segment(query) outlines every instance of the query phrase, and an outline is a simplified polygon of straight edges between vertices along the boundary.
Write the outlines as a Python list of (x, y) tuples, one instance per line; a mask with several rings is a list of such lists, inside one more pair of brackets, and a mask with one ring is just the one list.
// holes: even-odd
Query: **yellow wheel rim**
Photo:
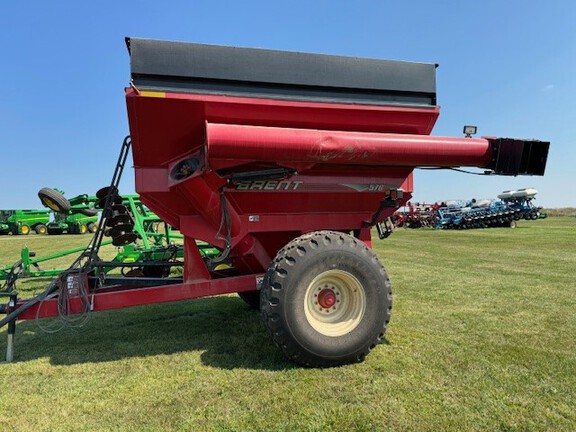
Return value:
[(57, 204), (49, 198), (43, 197), (42, 200), (43, 203), (48, 207), (53, 210), (57, 212), (61, 211), (60, 210)]

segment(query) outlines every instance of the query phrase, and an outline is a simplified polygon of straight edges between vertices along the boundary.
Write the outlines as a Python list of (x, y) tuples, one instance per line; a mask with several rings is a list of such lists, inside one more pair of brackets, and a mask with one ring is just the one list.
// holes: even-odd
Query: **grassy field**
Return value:
[(572, 207), (565, 207), (567, 208), (562, 208), (544, 209), (543, 211), (547, 213), (547, 214), (551, 216), (570, 217), (576, 217), (576, 208)]
[[(44, 334), (33, 321), (17, 324), (15, 363), (0, 365), (0, 430), (30, 431), (379, 431), (384, 430), (445, 431), (499, 430), (504, 431), (575, 431), (576, 423), (576, 218), (553, 217), (532, 222), (520, 222), (518, 228), (458, 231), (398, 230), (388, 239), (374, 244), (390, 275), (394, 294), (394, 308), (386, 342), (375, 349), (362, 364), (324, 370), (304, 369), (285, 361), (268, 337), (257, 313), (248, 309), (238, 297), (230, 296), (97, 313), (83, 330)], [(34, 237), (0, 237), (0, 265), (17, 260), (20, 246), (28, 244), (40, 254), (88, 241), (78, 236)], [(0, 354), (6, 349), (5, 328), (0, 333)]]

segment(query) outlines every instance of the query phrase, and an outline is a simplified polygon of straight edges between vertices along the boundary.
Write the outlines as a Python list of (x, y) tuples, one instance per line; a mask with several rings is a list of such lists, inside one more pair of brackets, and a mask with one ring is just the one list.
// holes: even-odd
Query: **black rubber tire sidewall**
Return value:
[(38, 193), (38, 195), (43, 205), (44, 205), (54, 211), (61, 213), (68, 213), (71, 207), (70, 202), (61, 194), (53, 189), (49, 188), (42, 188)]
[(91, 216), (96, 216), (99, 212), (99, 210), (94, 208), (82, 208), (84, 209), (80, 209), (79, 212), (80, 213), (86, 216), (93, 217)]

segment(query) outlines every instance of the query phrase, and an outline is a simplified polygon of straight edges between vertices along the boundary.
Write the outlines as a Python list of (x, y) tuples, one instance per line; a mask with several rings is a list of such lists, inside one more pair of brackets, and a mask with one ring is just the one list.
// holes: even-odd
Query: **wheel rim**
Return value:
[(362, 285), (354, 275), (342, 270), (329, 270), (317, 275), (308, 286), (305, 297), (305, 314), (309, 324), (317, 331), (325, 336), (336, 337), (347, 334), (356, 328), (362, 320), (366, 307), (366, 295)]
[(21, 228), (21, 233), (25, 235), (29, 233), (30, 229), (28, 226), (24, 225)]
[(46, 197), (42, 197), (42, 200), (43, 204), (50, 208), (50, 209), (54, 211), (59, 212), (60, 210), (59, 206), (52, 200), (51, 199)]

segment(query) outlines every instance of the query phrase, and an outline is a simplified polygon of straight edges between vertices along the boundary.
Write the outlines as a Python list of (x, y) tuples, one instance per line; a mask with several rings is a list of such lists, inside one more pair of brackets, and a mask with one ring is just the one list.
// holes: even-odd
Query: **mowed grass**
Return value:
[[(17, 323), (15, 363), (0, 365), (0, 422), (2, 430), (123, 431), (372, 431), (389, 430), (442, 431), (494, 430), (511, 431), (537, 430), (576, 431), (576, 218), (557, 218), (519, 223), (519, 228), (459, 231), (397, 230), (388, 240), (373, 243), (391, 277), (394, 295), (394, 310), (385, 343), (377, 347), (362, 364), (322, 370), (299, 368), (285, 360), (269, 339), (257, 313), (248, 309), (238, 297), (228, 296), (97, 313), (83, 330), (44, 334), (33, 321)], [(54, 251), (68, 243), (86, 241), (88, 237), (66, 236), (51, 239), (33, 237), (0, 237), (0, 264), (17, 259), (22, 244)], [(6, 350), (5, 328), (0, 333), (0, 354)]]

